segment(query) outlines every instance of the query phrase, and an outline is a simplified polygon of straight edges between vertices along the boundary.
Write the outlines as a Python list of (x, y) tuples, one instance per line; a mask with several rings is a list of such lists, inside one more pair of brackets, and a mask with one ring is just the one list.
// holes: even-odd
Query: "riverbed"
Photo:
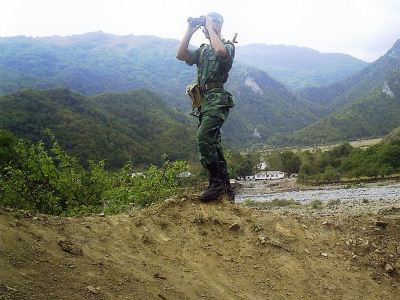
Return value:
[(252, 194), (249, 189), (244, 193), (239, 193), (236, 197), (236, 202), (242, 202), (247, 199), (250, 199), (254, 201), (271, 201), (275, 199), (279, 199), (294, 200), (303, 203), (307, 203), (315, 200), (319, 200), (325, 202), (332, 200), (350, 201), (355, 200), (364, 200), (374, 201), (382, 199), (387, 200), (400, 200), (400, 182), (395, 183), (383, 184), (374, 184), (361, 186), (341, 187), (333, 186), (331, 187), (315, 188), (307, 190), (295, 191), (285, 191), (279, 192), (275, 191)]

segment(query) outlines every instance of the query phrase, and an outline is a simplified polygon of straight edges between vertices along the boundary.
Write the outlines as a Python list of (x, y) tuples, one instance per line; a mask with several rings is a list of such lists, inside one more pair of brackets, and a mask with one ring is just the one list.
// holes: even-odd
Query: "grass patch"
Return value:
[(331, 207), (336, 206), (341, 204), (341, 200), (337, 199), (335, 200), (329, 200), (326, 205), (327, 207)]
[(311, 201), (309, 204), (309, 206), (313, 209), (318, 209), (322, 208), (322, 204), (323, 204), (321, 200), (316, 199), (316, 200)]

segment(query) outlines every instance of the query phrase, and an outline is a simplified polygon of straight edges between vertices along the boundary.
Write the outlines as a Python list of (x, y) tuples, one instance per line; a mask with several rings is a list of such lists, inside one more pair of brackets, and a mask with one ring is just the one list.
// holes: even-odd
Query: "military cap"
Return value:
[(218, 14), (220, 13), (213, 12), (211, 12), (206, 15), (210, 17), (211, 17), (213, 21), (218, 23), (222, 25), (224, 20), (223, 19), (222, 15)]

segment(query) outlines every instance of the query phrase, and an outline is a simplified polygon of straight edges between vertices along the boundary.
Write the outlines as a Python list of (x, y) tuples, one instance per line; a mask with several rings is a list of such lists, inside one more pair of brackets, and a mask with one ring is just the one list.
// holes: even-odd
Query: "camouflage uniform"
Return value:
[[(226, 161), (224, 157), (221, 145), (221, 127), (228, 117), (230, 108), (234, 107), (233, 96), (221, 87), (217, 87), (206, 91), (202, 95), (202, 104), (200, 108), (194, 108), (191, 114), (199, 118), (199, 122), (197, 134), (198, 147), (200, 154), (200, 161), (203, 167), (210, 170), (211, 166), (216, 165), (220, 168), (221, 178), (224, 184), (229, 184)], [(222, 58), (217, 56), (211, 46), (203, 44), (198, 50), (188, 50), (190, 59), (186, 63), (190, 65), (196, 64), (198, 68), (197, 76), (198, 84), (202, 85), (218, 83), (222, 84), (226, 82), (228, 78), (228, 73), (231, 68), (233, 62), (235, 51), (233, 43), (223, 41), (229, 56)], [(202, 47), (205, 47), (201, 56)]]
[[(225, 162), (222, 152), (221, 145), (221, 137), (220, 130), (229, 113), (229, 108), (234, 107), (233, 99), (231, 94), (221, 88), (215, 88), (202, 93), (202, 106), (199, 108), (193, 108), (192, 115), (199, 117), (199, 123), (197, 135), (200, 155), (200, 160), (203, 167), (207, 168), (210, 164), (221, 160)], [(233, 44), (229, 42), (225, 42), (225, 46), (228, 52), (228, 57), (222, 58), (217, 56), (210, 45), (202, 45), (198, 50), (188, 50), (190, 59), (186, 62), (189, 65), (197, 64), (198, 68), (198, 83), (201, 85), (212, 83), (225, 83), (228, 77), (228, 73), (232, 65), (234, 56), (234, 48)], [(202, 57), (202, 62), (199, 62), (201, 47), (206, 47)]]

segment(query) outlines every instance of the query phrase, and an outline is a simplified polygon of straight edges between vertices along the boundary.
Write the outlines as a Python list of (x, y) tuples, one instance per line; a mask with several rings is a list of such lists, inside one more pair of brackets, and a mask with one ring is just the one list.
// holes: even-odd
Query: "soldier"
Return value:
[[(198, 68), (197, 73), (197, 84), (198, 90), (201, 96), (201, 105), (196, 105), (191, 114), (199, 118), (199, 123), (197, 133), (198, 148), (200, 153), (200, 161), (203, 167), (209, 171), (209, 186), (200, 195), (200, 200), (205, 201), (210, 201), (216, 199), (220, 196), (226, 194), (231, 201), (234, 202), (234, 193), (230, 185), (227, 167), (227, 163), (224, 157), (221, 145), (221, 128), (228, 116), (230, 108), (234, 107), (233, 99), (231, 94), (224, 90), (223, 84), (227, 81), (228, 73), (231, 68), (233, 62), (235, 51), (234, 44), (221, 38), (221, 29), (223, 22), (223, 17), (217, 13), (209, 13), (209, 14), (196, 20), (202, 20), (203, 24), (193, 22), (189, 22), (187, 30), (177, 50), (177, 59), (184, 61), (190, 66), (196, 64)], [(205, 44), (201, 45), (199, 49), (195, 50), (187, 49), (192, 35), (200, 28), (200, 24), (204, 26), (203, 30), (206, 37), (210, 41), (210, 45)]]

